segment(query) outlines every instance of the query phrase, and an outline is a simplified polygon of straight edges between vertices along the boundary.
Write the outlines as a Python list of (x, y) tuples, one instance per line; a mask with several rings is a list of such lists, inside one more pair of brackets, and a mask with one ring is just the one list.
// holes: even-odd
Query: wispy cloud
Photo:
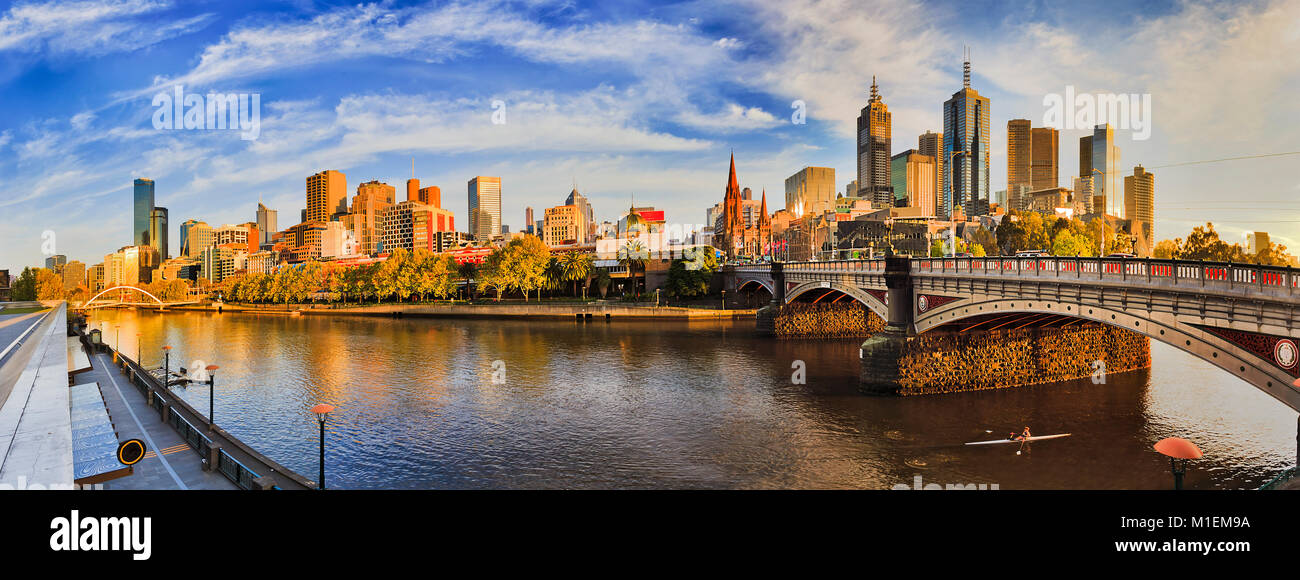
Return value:
[(95, 0), (65, 1), (55, 0), (49, 2), (16, 4), (0, 17), (0, 52), (42, 53), (52, 55), (72, 55), (93, 56), (116, 52), (127, 52), (155, 44), (164, 40), (201, 29), (214, 19), (211, 13), (171, 21), (151, 22), (141, 18), (172, 8), (172, 2), (163, 0)]

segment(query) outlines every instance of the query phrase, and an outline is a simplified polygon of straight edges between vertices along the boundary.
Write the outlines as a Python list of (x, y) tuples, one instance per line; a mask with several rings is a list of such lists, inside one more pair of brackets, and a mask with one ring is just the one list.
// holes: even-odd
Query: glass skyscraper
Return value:
[(944, 149), (952, 161), (944, 164), (941, 206), (941, 215), (951, 217), (954, 206), (963, 208), (967, 216), (988, 215), (990, 188), (990, 101), (970, 87), (970, 63), (968, 57), (963, 66), (964, 87), (944, 103)]
[(154, 209), (155, 195), (155, 185), (152, 179), (138, 178), (134, 180), (133, 219), (133, 246), (140, 246), (150, 245), (150, 233), (151, 215)]
[(470, 231), (476, 242), (488, 241), (494, 236), (501, 234), (501, 181), (499, 177), (477, 176), (468, 182), (468, 204), (470, 223)]
[(168, 216), (168, 208), (156, 207), (151, 211), (149, 234), (149, 245), (155, 249), (160, 261), (169, 259)]

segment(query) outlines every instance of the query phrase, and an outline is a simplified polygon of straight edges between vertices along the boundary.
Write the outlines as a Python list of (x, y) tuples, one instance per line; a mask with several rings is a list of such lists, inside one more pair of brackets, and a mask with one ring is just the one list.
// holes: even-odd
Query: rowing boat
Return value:
[[(1016, 439), (1003, 439), (987, 441), (969, 442), (965, 445), (981, 445), (996, 444), (1019, 443), (1023, 440), (1018, 438)], [(1061, 438), (1067, 437), (1071, 435), (1070, 433), (1066, 433), (1062, 434), (1057, 434), (1042, 436), (1032, 436), (1022, 441), (1032, 442), (1042, 440)]]

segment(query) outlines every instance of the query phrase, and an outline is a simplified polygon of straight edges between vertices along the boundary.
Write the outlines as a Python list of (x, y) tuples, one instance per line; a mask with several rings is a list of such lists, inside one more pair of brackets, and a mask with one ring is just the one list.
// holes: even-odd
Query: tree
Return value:
[(65, 298), (65, 291), (62, 277), (52, 270), (44, 268), (36, 270), (35, 280), (36, 286), (36, 300), (61, 300)]
[(519, 290), (527, 301), (529, 292), (541, 289), (546, 283), (546, 271), (550, 261), (550, 250), (537, 236), (525, 235), (514, 239), (489, 255), (479, 273), (479, 283), (486, 287), (494, 288), (497, 292), (498, 301), (504, 292)]
[(930, 257), (944, 257), (944, 243), (942, 239), (932, 239), (930, 247)]
[(666, 288), (669, 297), (678, 298), (689, 298), (707, 295), (709, 290), (709, 283), (717, 267), (716, 257), (712, 249), (698, 248), (692, 248), (687, 250), (686, 254), (683, 259), (674, 260), (670, 266), (666, 282)]
[(637, 269), (643, 269), (648, 261), (649, 257), (649, 252), (644, 243), (637, 239), (631, 239), (618, 249), (617, 256), (618, 263), (623, 266), (627, 267), (632, 284), (633, 295), (638, 295), (637, 289), (638, 289), (636, 274)]
[(1083, 255), (1089, 251), (1090, 245), (1087, 239), (1075, 233), (1068, 229), (1064, 229), (1059, 232), (1056, 237), (1051, 248), (1051, 254), (1057, 256), (1079, 256)]
[(35, 269), (26, 266), (23, 271), (17, 279), (11, 284), (11, 296), (14, 301), (32, 301), (37, 300), (37, 275)]
[(560, 257), (560, 264), (564, 280), (573, 282), (574, 292), (574, 297), (578, 296), (578, 288), (577, 284), (579, 280), (589, 280), (594, 268), (594, 259), (591, 254), (575, 252), (570, 252)]
[(1181, 239), (1175, 240), (1170, 240), (1166, 239), (1159, 242), (1153, 247), (1153, 257), (1159, 259), (1178, 259), (1180, 252), (1180, 247)]

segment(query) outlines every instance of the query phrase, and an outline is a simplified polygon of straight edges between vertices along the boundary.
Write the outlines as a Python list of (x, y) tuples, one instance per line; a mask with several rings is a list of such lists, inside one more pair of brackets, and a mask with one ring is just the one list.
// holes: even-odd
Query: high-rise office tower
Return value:
[(785, 209), (796, 217), (807, 215), (820, 215), (828, 211), (834, 211), (837, 191), (835, 185), (836, 181), (834, 168), (822, 167), (805, 167), (785, 180)]
[(155, 198), (155, 185), (152, 179), (138, 178), (134, 180), (133, 219), (133, 246), (149, 245), (150, 215), (154, 208)]
[(891, 186), (890, 168), (892, 116), (889, 112), (879, 93), (874, 75), (868, 105), (861, 110), (857, 126), (857, 179), (859, 190), (859, 196), (871, 200), (874, 207), (888, 207), (892, 205), (894, 196)]
[(412, 177), (406, 181), (406, 201), (414, 201), (422, 203), (419, 195), (420, 183), (419, 179)]
[(990, 101), (970, 87), (970, 62), (968, 54), (963, 65), (963, 88), (943, 104), (944, 122), (945, 155), (952, 160), (946, 164), (943, 181), (944, 202), (963, 208), (968, 216), (984, 215), (988, 213), (988, 203), (990, 191)]
[(1031, 122), (1027, 119), (1014, 119), (1007, 122), (1007, 177), (1008, 193), (1011, 209), (1020, 210), (1022, 201), (1018, 197), (1019, 185), (1031, 185)]
[(575, 183), (573, 188), (569, 194), (565, 201), (565, 205), (575, 205), (582, 221), (580, 236), (578, 239), (578, 243), (591, 243), (594, 239), (594, 211), (588, 199), (577, 191)]
[(1030, 188), (1035, 191), (1059, 187), (1059, 132), (1056, 128), (1044, 127), (1030, 129)]
[(181, 244), (180, 254), (189, 258), (199, 258), (204, 249), (214, 244), (215, 238), (214, 230), (205, 222), (191, 219), (186, 221), (180, 226)]
[(481, 243), (501, 234), (501, 181), (500, 177), (477, 176), (468, 182), (468, 201), (470, 226), (470, 233), (474, 236), (474, 240)]
[(931, 215), (935, 204), (934, 198), (935, 192), (933, 158), (922, 154), (912, 148), (891, 157), (892, 188), (895, 194), (895, 207), (917, 207), (923, 210), (923, 215)]
[(1008, 122), (1007, 143), (1007, 180), (1008, 184), (1007, 199), (1009, 209), (1024, 210), (1029, 206), (1028, 192), (1054, 188), (1058, 187), (1058, 130), (1051, 128), (1032, 128), (1029, 120), (1017, 119)]
[(945, 203), (941, 194), (945, 163), (947, 159), (945, 151), (942, 133), (927, 132), (918, 137), (918, 152), (934, 159), (935, 206), (932, 210), (934, 215), (940, 219), (949, 219), (951, 207), (951, 198)]
[(149, 244), (154, 250), (160, 261), (170, 259), (169, 249), (168, 228), (168, 212), (167, 208), (161, 207), (154, 207), (150, 215)]
[(1142, 231), (1148, 243), (1153, 243), (1154, 202), (1154, 175), (1146, 171), (1142, 165), (1134, 168), (1133, 175), (1124, 177), (1125, 219), (1135, 222), (1140, 222)]
[(305, 212), (304, 221), (329, 222), (335, 213), (347, 213), (347, 181), (344, 173), (334, 170), (326, 170), (308, 177), (306, 181), (306, 189), (307, 207)]
[(525, 231), (529, 233), (538, 234), (534, 227), (534, 214), (532, 206), (527, 206), (525, 212)]
[(47, 257), (45, 263), (46, 268), (57, 273), (62, 271), (63, 267), (67, 264), (67, 259), (66, 255), (58, 254)]
[(417, 199), (422, 203), (437, 208), (441, 208), (441, 192), (438, 186), (421, 187), (418, 191)]
[(256, 221), (259, 232), (259, 245), (264, 245), (270, 243), (272, 235), (278, 231), (278, 212), (275, 210), (271, 210), (259, 201), (256, 217)]
[(1090, 181), (1092, 173), (1092, 136), (1088, 135), (1080, 138), (1079, 145), (1079, 167), (1078, 176)]
[(1124, 201), (1119, 187), (1120, 179), (1120, 148), (1115, 145), (1113, 130), (1108, 124), (1096, 125), (1091, 140), (1090, 173), (1081, 177), (1092, 177), (1094, 182), (1093, 195), (1102, 199), (1102, 206), (1097, 211), (1124, 218)]
[(354, 232), (361, 254), (372, 255), (385, 250), (382, 243), (383, 223), (383, 215), (396, 201), (396, 191), (394, 186), (374, 180), (358, 185), (345, 225)]

